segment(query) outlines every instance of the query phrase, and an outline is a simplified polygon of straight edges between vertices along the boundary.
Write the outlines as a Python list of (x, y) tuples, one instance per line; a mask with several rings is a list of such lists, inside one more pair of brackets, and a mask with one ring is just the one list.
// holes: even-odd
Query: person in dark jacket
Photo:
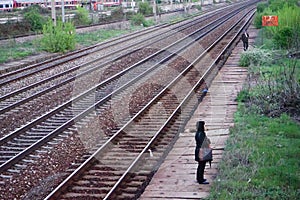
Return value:
[(208, 184), (210, 183), (205, 180), (207, 179), (204, 179), (204, 173), (206, 162), (207, 161), (200, 161), (199, 158), (199, 152), (203, 142), (206, 137), (206, 132), (205, 134), (204, 128), (205, 122), (203, 121), (198, 121), (196, 124), (197, 132), (196, 130), (195, 138), (196, 142), (195, 157), (195, 161), (199, 162), (198, 163), (197, 174), (197, 182), (200, 184)]
[(244, 50), (245, 52), (248, 48), (248, 41), (249, 35), (246, 31), (245, 29), (244, 33), (243, 33), (241, 38), (243, 43)]

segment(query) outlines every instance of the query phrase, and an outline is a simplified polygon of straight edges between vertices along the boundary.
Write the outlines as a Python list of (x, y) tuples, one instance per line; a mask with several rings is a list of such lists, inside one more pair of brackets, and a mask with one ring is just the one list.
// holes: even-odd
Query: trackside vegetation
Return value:
[[(219, 166), (219, 172), (212, 186), (208, 199), (214, 200), (243, 199), (250, 199), (295, 200), (300, 198), (300, 164), (299, 160), (300, 154), (300, 62), (299, 57), (300, 25), (295, 20), (299, 22), (300, 11), (296, 1), (286, 1), (270, 0), (259, 5), (254, 23), (260, 30), (255, 46), (242, 54), (240, 64), (248, 68), (248, 78), (242, 90), (237, 97), (238, 105), (238, 110), (235, 114), (234, 120), (235, 126), (230, 129), (230, 136), (226, 143), (225, 150)], [(277, 15), (279, 19), (279, 27), (261, 27), (261, 20), (263, 15)]]
[(235, 116), (235, 126), (230, 131), (231, 135), (227, 142), (222, 161), (219, 166), (220, 174), (216, 177), (211, 190), (210, 199), (277, 199), (296, 200), (299, 196), (299, 186), (300, 182), (299, 161), (300, 132), (299, 125), (291, 120), (291, 118), (284, 113), (278, 118), (272, 118), (247, 112), (247, 108), (240, 104), (239, 110)]
[(46, 25), (43, 26), (43, 37), (41, 40), (41, 48), (46, 51), (49, 52), (65, 52), (69, 50), (74, 50), (75, 48), (75, 28), (72, 23), (66, 22), (68, 23), (62, 23), (61, 21), (57, 21), (56, 25), (53, 24), (51, 20), (49, 20)]
[[(152, 14), (152, 7), (146, 2), (139, 2), (139, 11), (137, 14), (128, 12), (125, 14), (121, 7), (113, 10), (111, 16), (104, 18), (100, 17), (99, 20), (106, 22), (123, 19), (129, 19), (132, 26), (125, 30), (99, 30), (87, 33), (76, 34), (75, 26), (90, 25), (92, 21), (89, 16), (88, 10), (78, 7), (75, 12), (74, 18), (64, 23), (58, 20), (56, 26), (54, 26), (49, 16), (49, 11), (37, 5), (31, 6), (25, 9), (22, 13), (24, 17), (24, 21), (15, 23), (9, 22), (3, 25), (0, 24), (0, 37), (10, 37), (9, 42), (0, 48), (0, 63), (8, 62), (14, 60), (21, 59), (28, 56), (38, 54), (42, 52), (57, 53), (65, 53), (81, 47), (92, 45), (117, 36), (131, 32), (144, 27), (148, 27), (155, 24), (153, 20), (146, 20), (144, 15)], [(42, 37), (29, 42), (17, 43), (14, 37), (25, 33), (31, 33), (42, 34)]]

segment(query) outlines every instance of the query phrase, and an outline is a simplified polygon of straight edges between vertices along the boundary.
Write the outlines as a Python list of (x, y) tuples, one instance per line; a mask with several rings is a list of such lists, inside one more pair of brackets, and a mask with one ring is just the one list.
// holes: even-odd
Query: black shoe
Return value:
[(197, 179), (197, 183), (201, 183), (206, 181), (208, 179), (204, 179), (199, 181)]
[(200, 183), (198, 184), (209, 184), (209, 182), (205, 181)]

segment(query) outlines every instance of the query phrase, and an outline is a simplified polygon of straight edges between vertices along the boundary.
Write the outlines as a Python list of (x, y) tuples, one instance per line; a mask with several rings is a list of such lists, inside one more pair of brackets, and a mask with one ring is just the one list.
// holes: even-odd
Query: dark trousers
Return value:
[(248, 48), (248, 42), (243, 42), (243, 45), (245, 52)]
[(206, 161), (200, 161), (198, 162), (197, 175), (197, 179), (198, 183), (200, 183), (204, 182), (204, 171), (206, 163)]

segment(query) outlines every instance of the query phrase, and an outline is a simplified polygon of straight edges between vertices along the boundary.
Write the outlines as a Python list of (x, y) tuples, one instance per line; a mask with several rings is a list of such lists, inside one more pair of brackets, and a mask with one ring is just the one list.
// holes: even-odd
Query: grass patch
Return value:
[(87, 46), (95, 44), (113, 38), (130, 32), (130, 30), (98, 30), (100, 31), (88, 32), (90, 33), (77, 34), (76, 37), (76, 41), (79, 45), (83, 46)]
[(299, 160), (300, 154), (300, 125), (292, 121), (285, 113), (278, 118), (270, 118), (260, 115), (245, 113), (245, 107), (241, 105), (235, 117), (235, 127), (231, 129), (231, 136), (228, 140), (222, 161), (219, 166), (220, 172), (213, 186), (209, 199), (295, 199), (299, 198), (300, 172), (299, 168), (300, 164)]
[(32, 55), (38, 52), (39, 51), (36, 45), (32, 42), (26, 42), (19, 44), (18, 44), (13, 41), (12, 41), (8, 43), (10, 44), (4, 45), (4, 46), (0, 48), (0, 63), (8, 62), (9, 61), (21, 59), (27, 56)]
[[(253, 50), (243, 53), (240, 64), (244, 66), (248, 66), (248, 77), (243, 89), (239, 94), (237, 98), (238, 102), (238, 110), (235, 114), (235, 125), (230, 131), (230, 137), (226, 143), (225, 151), (219, 166), (219, 173), (212, 186), (208, 199), (215, 200), (239, 199), (278, 200), (294, 200), (299, 199), (300, 193), (300, 115), (300, 63), (299, 59), (295, 59), (288, 57), (286, 52), (293, 52), (293, 49), (276, 49), (276, 45), (274, 45), (274, 37), (264, 28), (260, 32), (255, 43), (259, 48), (254, 47)], [(299, 40), (299, 35), (295, 35), (294, 40)], [(259, 17), (259, 22), (261, 22), (261, 17)]]
[[(298, 119), (300, 111), (300, 61), (296, 59), (289, 59), (283, 54), (278, 58), (274, 58), (268, 65), (264, 62), (268, 59), (263, 59), (264, 63), (256, 62), (257, 65), (250, 64), (248, 68), (248, 77), (247, 84), (244, 85), (243, 90), (238, 96), (239, 100), (247, 103), (248, 109), (257, 112), (258, 114), (262, 114), (273, 117), (279, 117), (282, 113), (286, 113)], [(254, 56), (248, 56), (251, 54), (244, 54), (244, 61), (251, 61), (251, 63), (255, 60)], [(255, 54), (259, 61), (263, 56), (259, 57), (260, 54)]]
[[(36, 54), (42, 52), (41, 48), (39, 44), (39, 40), (34, 40), (30, 42), (18, 43), (17, 43), (12, 39), (7, 45), (1, 46), (0, 51), (0, 63), (2, 63), (10, 61), (24, 58), (28, 56)], [(121, 36), (119, 35), (125, 34), (136, 29), (134, 26), (131, 30), (102, 30), (81, 34), (77, 34), (76, 37), (76, 43), (81, 47), (83, 47), (91, 45), (108, 40), (114, 37)]]

